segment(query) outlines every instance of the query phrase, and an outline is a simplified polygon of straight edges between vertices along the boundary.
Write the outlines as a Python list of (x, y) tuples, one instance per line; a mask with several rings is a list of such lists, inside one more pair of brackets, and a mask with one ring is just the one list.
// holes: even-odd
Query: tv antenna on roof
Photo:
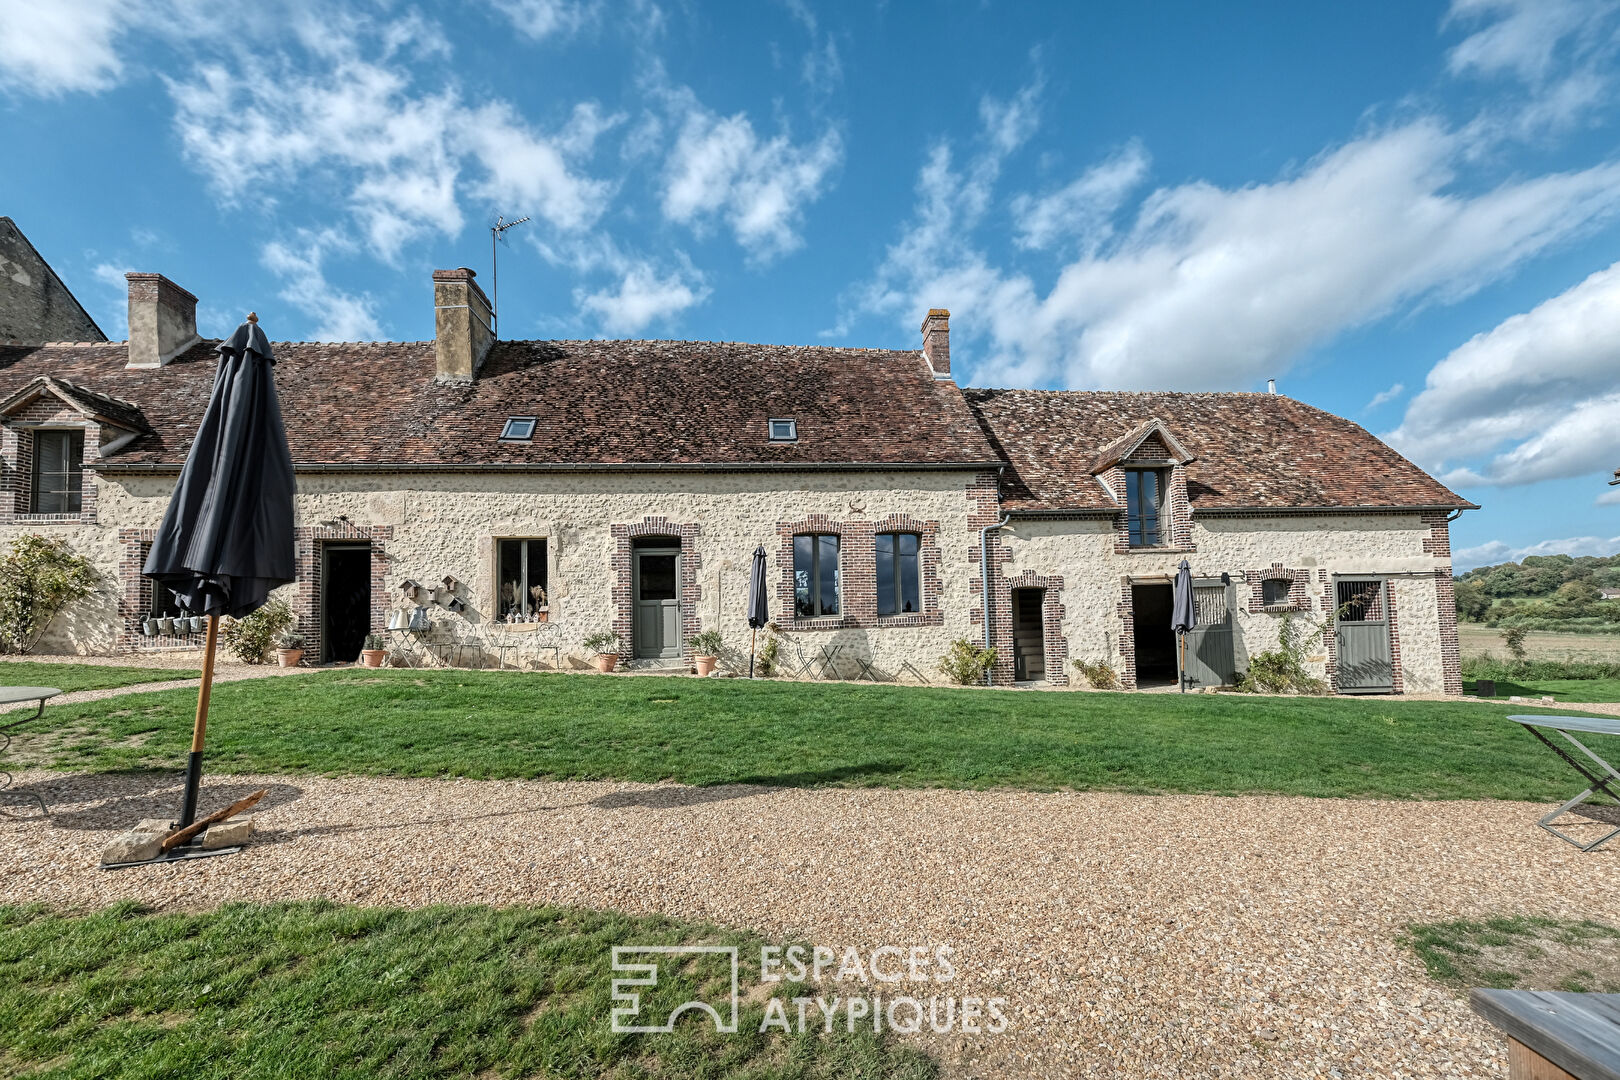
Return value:
[(498, 216), (496, 222), (490, 227), (492, 236), (491, 314), (493, 325), (491, 331), (493, 337), (498, 326), (498, 277), (497, 242), (503, 239), (505, 231), (530, 220), (529, 215), (507, 222), (503, 216)]

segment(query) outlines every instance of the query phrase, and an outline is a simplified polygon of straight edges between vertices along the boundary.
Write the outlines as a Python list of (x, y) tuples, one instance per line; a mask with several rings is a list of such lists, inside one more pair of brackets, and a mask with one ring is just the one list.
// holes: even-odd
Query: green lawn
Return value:
[[(1560, 702), (1580, 703), (1603, 702), (1620, 702), (1620, 679), (1562, 679), (1558, 680), (1532, 680), (1518, 681), (1496, 680), (1496, 697), (1505, 699), (1510, 696), (1532, 696), (1550, 695)], [(1464, 683), (1465, 693), (1474, 694), (1476, 683), (1471, 680)]]
[[(581, 675), (345, 670), (221, 685), (215, 689), (208, 741), (209, 767), (215, 771), (429, 776), (598, 778), (714, 784), (1006, 787), (1432, 798), (1550, 798), (1566, 796), (1573, 780), (1565, 765), (1504, 716), (1525, 706), (1373, 699), (1293, 699), (1223, 695), (1047, 693)], [(177, 769), (184, 762), (196, 695), (184, 690), (50, 708), (36, 735), (17, 739), (10, 762), (77, 770)], [(1620, 741), (1595, 736), (1592, 746), (1620, 758)]]
[(1620, 993), (1620, 928), (1591, 920), (1561, 920), (1515, 915), (1477, 921), (1465, 920), (1411, 926), (1402, 938), (1422, 958), (1430, 977), (1459, 989), (1474, 986), (1508, 989), (1557, 990), (1581, 993)]
[(0, 663), (0, 686), (45, 686), (58, 688), (65, 692), (86, 691), (126, 686), (140, 683), (200, 678), (201, 670), (176, 670), (50, 662), (17, 661)]
[[(915, 1049), (896, 1046), (859, 1023), (853, 1035), (837, 1024), (832, 1034), (758, 1034), (765, 1002), (745, 993), (758, 987), (758, 939), (667, 919), (567, 908), (441, 907), (410, 911), (304, 903), (270, 905), (231, 904), (205, 914), (149, 914), (130, 903), (88, 915), (63, 915), (36, 908), (0, 908), (0, 1073), (41, 1078), (187, 1078), (230, 1080), (294, 1077), (422, 1079), (440, 1077), (826, 1078), (923, 1080), (936, 1074), (933, 1062)], [(611, 1032), (611, 946), (682, 943), (738, 945), (743, 1002), (736, 1034), (719, 1034), (710, 1018), (688, 1012), (670, 1034), (630, 1035)], [(686, 966), (663, 962), (656, 988), (641, 988), (643, 1024), (657, 1024), (683, 1001), (729, 999), (729, 961)]]

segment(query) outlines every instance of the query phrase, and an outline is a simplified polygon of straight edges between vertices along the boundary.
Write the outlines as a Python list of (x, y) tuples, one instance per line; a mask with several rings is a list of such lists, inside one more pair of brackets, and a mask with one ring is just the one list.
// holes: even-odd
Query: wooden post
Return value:
[(757, 642), (757, 627), (753, 627), (751, 633), (751, 648), (749, 677), (751, 680), (754, 676), (754, 667)]
[(218, 632), (218, 615), (208, 615), (204, 663), (195, 718), (192, 744), (186, 772), (184, 798), (178, 827), (183, 830), (195, 822), (199, 794), (204, 743), (214, 670)]

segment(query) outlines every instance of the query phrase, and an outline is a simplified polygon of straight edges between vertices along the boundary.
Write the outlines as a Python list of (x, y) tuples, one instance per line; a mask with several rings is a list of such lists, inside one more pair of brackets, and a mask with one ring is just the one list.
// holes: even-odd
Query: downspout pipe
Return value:
[[(984, 636), (985, 648), (993, 648), (993, 639), (991, 622), (990, 555), (988, 544), (988, 537), (990, 532), (1006, 526), (1010, 520), (1010, 515), (1003, 514), (999, 521), (981, 528), (981, 554)], [(985, 676), (985, 686), (993, 685), (993, 677), (991, 671), (987, 670)]]

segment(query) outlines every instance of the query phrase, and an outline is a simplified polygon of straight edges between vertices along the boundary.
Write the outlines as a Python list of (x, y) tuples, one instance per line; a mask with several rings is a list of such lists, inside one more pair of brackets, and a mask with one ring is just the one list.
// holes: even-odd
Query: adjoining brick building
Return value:
[[(746, 660), (744, 609), (752, 551), (767, 549), (774, 619), (791, 657), (906, 678), (932, 669), (954, 638), (989, 639), (1000, 653), (993, 680), (1070, 685), (1074, 658), (1109, 660), (1129, 687), (1175, 679), (1168, 606), (1169, 576), (1187, 558), (1197, 580), (1201, 629), (1190, 640), (1188, 670), (1200, 685), (1230, 680), (1256, 651), (1273, 648), (1285, 613), (1325, 628), (1311, 663), (1342, 691), (1460, 691), (1447, 520), (1468, 504), (1356, 425), (1282, 396), (961, 390), (951, 378), (948, 312), (930, 311), (918, 350), (884, 350), (666, 341), (496, 341), (487, 301), (469, 269), (434, 273), (435, 341), (378, 343), (275, 343), (276, 377), (299, 482), (295, 528), (300, 579), (286, 590), (314, 659), (349, 659), (363, 634), (422, 602), (445, 638), (472, 639), (540, 624), (568, 661), (592, 632), (616, 630), (626, 663), (683, 666), (698, 630), (719, 629), (733, 665)], [(188, 645), (192, 639), (143, 635), (143, 620), (166, 607), (138, 571), (212, 386), (216, 343), (196, 338), (194, 296), (158, 275), (130, 275), (130, 342), (0, 346), (0, 542), (25, 530), (63, 536), (102, 571), (102, 590), (60, 620), (46, 646), (96, 654)], [(407, 602), (398, 586), (406, 580), (426, 586)]]

